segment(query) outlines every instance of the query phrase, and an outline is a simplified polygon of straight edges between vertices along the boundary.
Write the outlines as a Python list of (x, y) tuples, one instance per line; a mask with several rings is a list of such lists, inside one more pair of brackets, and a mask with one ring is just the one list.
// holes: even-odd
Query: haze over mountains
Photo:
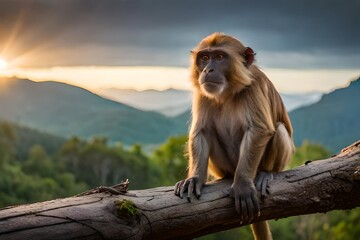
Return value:
[[(185, 107), (185, 112), (173, 117), (165, 116), (159, 113), (150, 111), (143, 111), (99, 96), (81, 88), (57, 82), (45, 82), (39, 83), (28, 80), (14, 79), (0, 79), (0, 118), (46, 132), (64, 137), (75, 135), (86, 138), (94, 136), (105, 136), (112, 142), (120, 141), (127, 145), (135, 143), (150, 144), (157, 144), (163, 142), (170, 136), (187, 133), (190, 113)], [(288, 108), (313, 102), (313, 104), (301, 107), (290, 112), (290, 116), (292, 120), (294, 129), (294, 140), (297, 145), (301, 144), (304, 139), (320, 143), (335, 152), (360, 138), (360, 109), (358, 105), (360, 101), (360, 78), (350, 83), (349, 87), (336, 90), (323, 96), (318, 102), (319, 95), (313, 94), (306, 96), (281, 95)], [(189, 92), (171, 89), (164, 92), (159, 92), (151, 90), (143, 92), (128, 91), (128, 98), (135, 102), (140, 100), (143, 106), (149, 106), (150, 96), (154, 97), (159, 104), (152, 110), (160, 111), (161, 107), (167, 104), (172, 108), (176, 108), (174, 103), (184, 106), (190, 103)], [(306, 101), (300, 102), (301, 98)], [(113, 93), (119, 92), (115, 89)]]
[[(108, 88), (110, 89), (101, 89), (96, 92), (105, 98), (109, 99), (146, 111), (155, 111), (161, 113), (166, 116), (173, 117), (184, 113), (190, 110), (192, 98), (190, 91), (173, 89), (169, 89), (164, 91), (150, 90), (140, 91), (124, 89)], [(295, 94), (281, 94), (281, 95), (288, 112), (300, 107), (309, 105), (318, 101), (321, 99), (322, 93), (316, 93)]]
[(118, 102), (123, 103), (141, 110), (150, 111), (155, 111), (163, 114), (163, 115), (171, 117), (176, 116), (190, 109), (191, 103), (191, 92), (185, 90), (169, 89), (164, 91), (152, 90), (139, 91), (126, 89), (121, 89), (112, 88), (108, 89), (101, 89), (97, 91), (98, 94), (104, 97)]

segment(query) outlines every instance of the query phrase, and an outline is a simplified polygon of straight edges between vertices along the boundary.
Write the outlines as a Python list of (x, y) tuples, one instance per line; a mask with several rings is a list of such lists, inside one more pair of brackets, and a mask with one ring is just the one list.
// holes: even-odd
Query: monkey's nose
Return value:
[(209, 73), (214, 71), (214, 69), (204, 69), (205, 74), (206, 73)]

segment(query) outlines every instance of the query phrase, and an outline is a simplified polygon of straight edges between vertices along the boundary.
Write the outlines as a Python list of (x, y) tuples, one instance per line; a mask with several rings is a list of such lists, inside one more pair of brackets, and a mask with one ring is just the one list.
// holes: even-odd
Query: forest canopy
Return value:
[[(171, 186), (186, 175), (187, 161), (185, 148), (188, 136), (174, 136), (152, 150), (145, 151), (141, 145), (137, 144), (127, 147), (120, 143), (110, 143), (105, 137), (95, 137), (89, 140), (85, 140), (75, 136), (66, 140), (60, 141), (50, 135), (44, 135), (44, 139), (38, 139), (31, 145), (31, 137), (27, 136), (29, 140), (23, 144), (20, 140), (24, 138), (24, 133), (19, 134), (18, 128), (7, 122), (0, 122), (0, 208), (12, 205), (42, 201), (75, 195), (88, 189), (101, 185), (110, 186), (126, 179), (130, 180), (130, 189), (141, 189), (160, 186)], [(356, 224), (360, 221), (360, 208), (347, 211), (333, 211), (326, 214), (318, 214), (294, 217), (270, 222), (275, 239), (359, 239), (360, 231)], [(295, 167), (303, 164), (307, 161), (328, 158), (333, 153), (319, 144), (304, 141), (302, 145), (298, 147), (289, 168)], [(218, 233), (202, 237), (201, 239), (224, 239), (251, 238), (251, 232), (249, 227), (242, 228)], [(57, 144), (49, 144), (53, 140)]]

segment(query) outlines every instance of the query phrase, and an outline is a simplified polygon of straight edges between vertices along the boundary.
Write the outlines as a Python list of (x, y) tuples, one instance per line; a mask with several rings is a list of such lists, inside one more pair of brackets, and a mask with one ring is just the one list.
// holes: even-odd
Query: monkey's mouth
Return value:
[(206, 84), (215, 85), (222, 84), (222, 81), (215, 80), (211, 79), (212, 80), (206, 80), (201, 83), (203, 85), (208, 85)]
[(216, 93), (220, 91), (221, 91), (222, 87), (222, 82), (216, 81), (206, 81), (202, 83), (202, 87), (206, 92), (211, 93)]
[(221, 82), (213, 81), (207, 81), (203, 83), (202, 82), (202, 86), (206, 91), (210, 92), (213, 92), (217, 90), (221, 85)]
[(222, 87), (222, 82), (216, 81), (204, 81), (206, 82), (202, 83), (202, 87), (207, 91), (210, 92), (214, 92), (220, 90), (218, 89)]

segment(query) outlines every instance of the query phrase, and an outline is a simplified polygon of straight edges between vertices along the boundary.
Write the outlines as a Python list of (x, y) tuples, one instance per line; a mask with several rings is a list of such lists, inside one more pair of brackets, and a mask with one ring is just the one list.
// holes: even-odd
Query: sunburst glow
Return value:
[[(4, 71), (0, 71), (0, 76), (3, 75), (10, 77), (27, 78), (36, 81), (59, 81), (89, 89), (96, 92), (97, 89), (108, 88), (115, 88), (143, 90), (149, 89), (164, 90), (169, 88), (184, 89), (191, 89), (191, 85), (189, 80), (189, 71), (187, 68), (175, 67), (152, 67), (146, 66), (128, 67), (124, 66), (112, 67), (88, 67), (84, 66), (66, 67), (40, 68), (13, 68), (13, 60)], [(302, 70), (292, 69), (283, 69), (265, 68), (264, 71), (273, 82), (278, 91), (285, 93), (327, 92), (337, 88), (344, 87), (350, 80), (358, 78), (360, 74), (358, 69), (327, 70), (315, 69)]]
[(0, 58), (0, 70), (3, 70), (7, 68), (8, 64), (6, 60), (2, 58)]

